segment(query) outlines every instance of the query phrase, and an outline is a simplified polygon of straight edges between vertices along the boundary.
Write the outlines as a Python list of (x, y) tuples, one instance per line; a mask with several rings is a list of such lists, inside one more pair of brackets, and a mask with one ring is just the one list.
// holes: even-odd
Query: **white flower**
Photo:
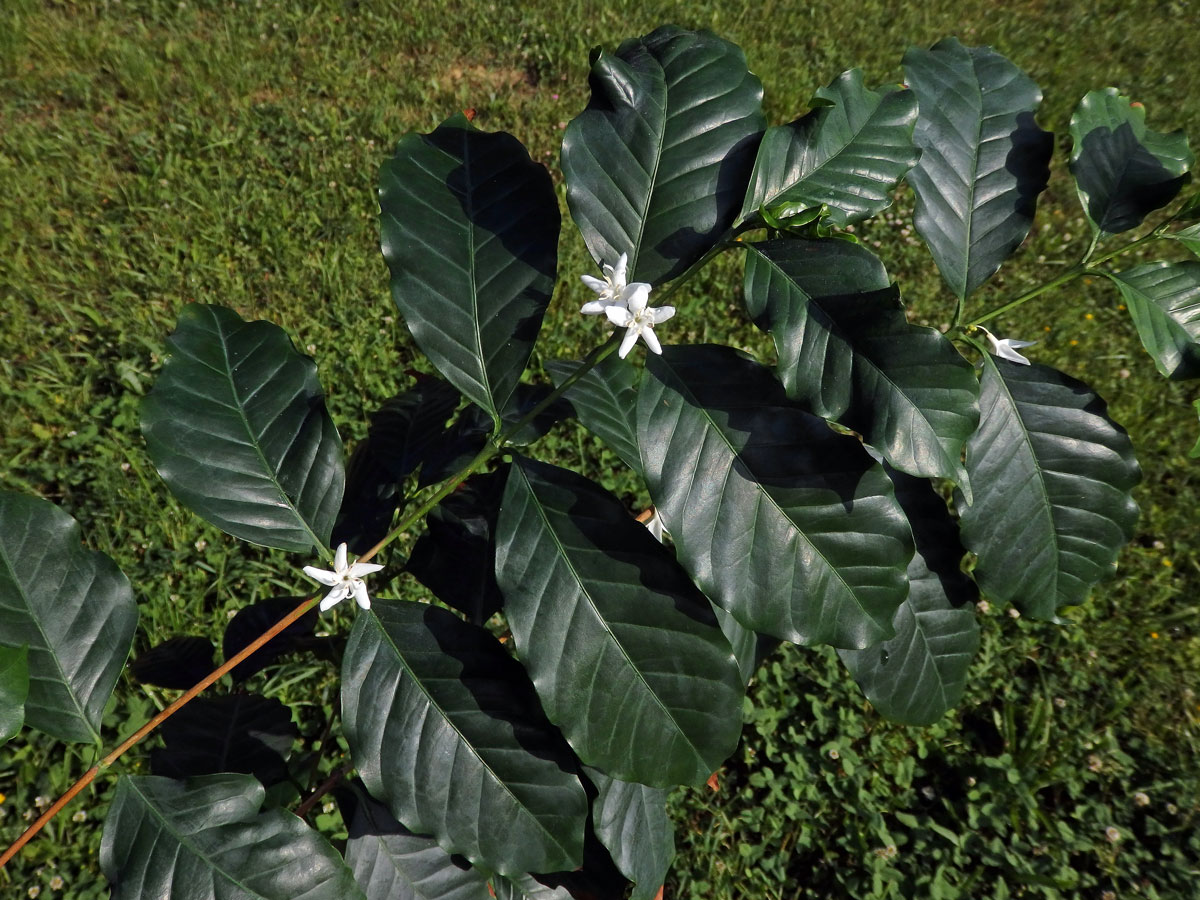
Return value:
[(1030, 361), (1017, 351), (1023, 348), (1035, 345), (1037, 341), (1026, 341), (1006, 338), (999, 339), (985, 328), (976, 325), (985, 336), (991, 353), (999, 357), (1018, 364), (1030, 365)]
[(627, 284), (627, 254), (622, 253), (614, 266), (603, 264), (602, 269), (605, 276), (603, 280), (587, 275), (581, 276), (581, 281), (598, 295), (596, 299), (585, 304), (581, 309), (583, 315), (601, 315), (610, 306), (618, 306), (624, 308), (627, 304), (628, 296), (644, 283)]
[(342, 542), (337, 549), (335, 555), (334, 571), (322, 570), (312, 566), (305, 566), (303, 570), (308, 577), (333, 588), (320, 604), (320, 610), (324, 612), (351, 594), (362, 609), (369, 609), (370, 603), (367, 591), (362, 577), (376, 572), (384, 568), (382, 565), (356, 562), (351, 565), (347, 565), (347, 544)]
[(619, 327), (628, 328), (617, 354), (624, 359), (640, 336), (652, 352), (661, 355), (661, 347), (653, 331), (653, 327), (671, 318), (675, 313), (675, 307), (666, 306), (655, 309), (648, 308), (648, 297), (651, 289), (649, 284), (637, 284), (636, 289), (630, 292), (627, 298), (627, 306), (610, 305), (603, 310), (611, 322)]

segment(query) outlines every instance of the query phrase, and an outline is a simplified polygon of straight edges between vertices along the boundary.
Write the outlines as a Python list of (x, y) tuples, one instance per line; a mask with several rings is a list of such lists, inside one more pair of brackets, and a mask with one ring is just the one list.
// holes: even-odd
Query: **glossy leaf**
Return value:
[(758, 326), (772, 333), (778, 352), (777, 371), (789, 395), (811, 411), (857, 431), (895, 467), (912, 474), (966, 482), (961, 462), (962, 447), (978, 423), (978, 384), (972, 367), (938, 330), (908, 324), (899, 296), (877, 257), (864, 247), (840, 241), (804, 241), (784, 239), (751, 245), (747, 260), (745, 288), (746, 305)]
[(29, 684), (24, 716), (26, 724), (65, 741), (100, 742), (101, 715), (128, 656), (139, 616), (129, 581), (107, 555), (84, 548), (78, 523), (47, 500), (9, 492), (0, 492), (0, 647), (15, 648), (27, 646)]
[(1200, 261), (1147, 263), (1110, 276), (1121, 292), (1143, 345), (1154, 360), (1158, 371), (1166, 377), (1178, 380), (1200, 377)]
[(565, 469), (519, 458), (510, 471), (497, 527), (496, 578), (505, 599), (505, 613), (521, 659), (532, 678), (548, 717), (558, 726), (582, 760), (617, 777), (658, 787), (702, 783), (735, 749), (741, 728), (742, 684), (734, 656), (707, 603), (666, 548), (629, 515), (621, 501), (591, 481)]
[(178, 690), (186, 690), (200, 681), (214, 669), (213, 659), (215, 648), (208, 638), (197, 636), (175, 636), (149, 649), (130, 662), (129, 667), (130, 674), (140, 682)]
[(587, 768), (585, 772), (599, 792), (593, 803), (592, 818), (597, 837), (609, 850), (618, 869), (636, 885), (629, 900), (653, 900), (664, 882), (675, 853), (673, 827), (666, 811), (666, 792), (646, 785), (616, 780), (595, 769)]
[(615, 53), (595, 53), (589, 79), (591, 98), (587, 108), (569, 124), (564, 135), (561, 160), (571, 213), (596, 264), (613, 264), (622, 253), (628, 254), (628, 280), (658, 284), (680, 274), (723, 238), (740, 209), (765, 121), (761, 112), (762, 82), (749, 72), (741, 48), (710, 33), (664, 26), (645, 36), (623, 42)]
[(1090, 92), (1084, 97), (1072, 115), (1070, 130), (1073, 143), (1070, 164), (1080, 198), (1093, 229), (1102, 234), (1116, 234), (1138, 226), (1149, 213), (1166, 205), (1175, 197), (1187, 179), (1194, 157), (1183, 132), (1163, 133), (1145, 127), (1145, 108), (1111, 87)]
[(1053, 136), (1038, 127), (1033, 116), (1042, 98), (1039, 87), (1004, 57), (987, 47), (968, 48), (949, 37), (928, 50), (912, 48), (904, 56), (905, 78), (918, 100), (920, 111), (913, 138), (922, 156), (907, 178), (916, 195), (915, 227), (926, 242), (947, 285), (962, 300), (989, 278), (1022, 242), (1032, 224), (1038, 196), (1047, 185)]
[(24, 709), (29, 689), (28, 646), (14, 648), (0, 646), (0, 746), (5, 743), (19, 732), (24, 722), (25, 713)]
[(1163, 237), (1173, 239), (1178, 241), (1182, 244), (1196, 256), (1200, 258), (1200, 223), (1172, 232), (1164, 232)]
[(345, 859), (368, 900), (491, 900), (486, 876), (442, 849), (433, 838), (414, 834), (396, 821), (387, 808), (360, 790), (339, 795), (348, 832)]
[(344, 476), (340, 439), (326, 409), (314, 362), (297, 351), (284, 331), (270, 322), (244, 322), (236, 313), (223, 307), (190, 304), (181, 311), (176, 331), (169, 339), (170, 356), (152, 390), (142, 401), (141, 421), (149, 455), (173, 494), (187, 507), (226, 532), (249, 542), (304, 553), (326, 545), (342, 499)]
[(413, 388), (388, 398), (370, 418), (368, 441), (374, 454), (396, 482), (400, 482), (420, 466), (430, 449), (443, 437), (448, 421), (457, 407), (461, 396), (453, 386), (440, 379), (423, 376)]
[(587, 804), (569, 749), (544, 717), (525, 671), (486, 630), (464, 623), (446, 610), (417, 603), (378, 601), (357, 617), (343, 663), (342, 708), (347, 739), (363, 780), (372, 795), (386, 802), (396, 819), (415, 832), (434, 836), (442, 848), (502, 874), (571, 869), (581, 864)]
[[(635, 369), (624, 360), (611, 356), (579, 378), (564, 396), (571, 403), (584, 427), (602, 440), (635, 472), (640, 474), (641, 466), (636, 433), (636, 390), (634, 386)], [(576, 361), (559, 360), (548, 363), (547, 368), (557, 387), (561, 386), (580, 364)]]
[(346, 466), (346, 483), (342, 503), (330, 536), (330, 544), (336, 547), (346, 542), (350, 553), (361, 555), (371, 548), (388, 533), (401, 499), (402, 489), (375, 450), (369, 436), (356, 446)]
[(765, 206), (781, 218), (806, 207), (829, 205), (829, 222), (840, 227), (873, 216), (891, 205), (891, 192), (921, 155), (913, 143), (913, 131), (917, 116), (917, 100), (913, 91), (901, 90), (878, 92), (864, 87), (861, 69), (851, 69), (817, 92), (812, 111), (788, 125), (769, 128), (762, 140), (741, 215), (741, 222), (757, 222), (759, 209)]
[(1132, 536), (1138, 510), (1129, 493), (1141, 477), (1129, 438), (1108, 416), (1105, 403), (1084, 384), (1047, 366), (1019, 365), (985, 355), (982, 382), (980, 429), (967, 444), (967, 469), (976, 488), (974, 504), (960, 507), (963, 546), (979, 557), (973, 572), (982, 592), (991, 599), (1014, 604), (1023, 614), (1056, 622), (1058, 609), (1083, 603), (1094, 584), (1113, 572), (1118, 551)]
[(876, 710), (888, 719), (910, 725), (931, 725), (960, 701), (965, 690), (969, 666), (980, 644), (979, 627), (974, 608), (979, 593), (973, 581), (960, 569), (964, 553), (957, 526), (944, 501), (928, 481), (890, 470), (898, 499), (911, 525), (917, 550), (908, 567), (910, 594), (894, 618), (895, 637), (867, 649), (838, 651), (842, 660)]
[(834, 433), (825, 422), (789, 402), (771, 372), (729, 347), (666, 347), (662, 356), (651, 356), (639, 391), (638, 434), (648, 488), (684, 566), (708, 597), (734, 614), (743, 626), (801, 644), (829, 643), (841, 647), (863, 647), (892, 636), (891, 618), (908, 593), (905, 570), (913, 551), (911, 533), (886, 475), (854, 438)]
[(407, 564), (407, 570), (442, 602), (461, 611), (475, 624), (482, 625), (503, 605), (503, 599), (495, 580), (495, 525), (507, 475), (506, 467), (493, 472), (473, 475), (436, 506), (426, 518), (427, 529), (414, 545)]
[(442, 374), (469, 399), (499, 419), (527, 363), (555, 282), (560, 213), (549, 173), (510, 134), (479, 132), (459, 113), (428, 134), (407, 134), (397, 145), (394, 156), (380, 168), (381, 247), (391, 273), (392, 296), (416, 342)]
[(194, 779), (186, 784), (162, 777), (121, 777), (104, 826), (100, 857), (101, 868), (111, 884), (113, 900), (282, 900), (366, 900), (340, 856), (321, 835), (311, 829), (287, 809), (260, 810), (266, 795), (263, 787), (249, 775), (225, 774)]
[(278, 700), (254, 694), (235, 694), (193, 699), (160, 727), (164, 746), (151, 751), (151, 769), (153, 774), (178, 779), (228, 772), (251, 774), (266, 787), (288, 779), (286, 759), (299, 735), (290, 709)]

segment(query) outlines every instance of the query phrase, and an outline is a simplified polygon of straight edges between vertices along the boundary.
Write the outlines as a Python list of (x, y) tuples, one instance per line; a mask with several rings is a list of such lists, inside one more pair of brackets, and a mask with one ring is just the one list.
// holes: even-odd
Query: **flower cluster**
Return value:
[(661, 354), (661, 346), (653, 330), (654, 326), (666, 321), (676, 313), (674, 307), (666, 306), (654, 309), (648, 307), (651, 284), (641, 282), (626, 283), (628, 256), (622, 252), (615, 265), (603, 264), (602, 269), (605, 276), (603, 280), (587, 275), (581, 276), (582, 283), (597, 293), (597, 298), (585, 304), (580, 311), (585, 315), (605, 315), (614, 325), (628, 329), (617, 353), (622, 358), (626, 357), (640, 336), (649, 349), (656, 354)]

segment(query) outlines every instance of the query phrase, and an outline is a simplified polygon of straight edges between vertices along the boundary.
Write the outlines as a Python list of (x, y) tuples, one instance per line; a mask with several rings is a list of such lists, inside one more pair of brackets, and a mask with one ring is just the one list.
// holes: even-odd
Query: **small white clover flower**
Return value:
[(619, 358), (625, 358), (639, 337), (643, 339), (649, 349), (656, 354), (662, 354), (661, 346), (653, 331), (653, 327), (673, 317), (675, 313), (675, 307), (666, 306), (655, 309), (649, 308), (648, 299), (651, 288), (649, 284), (635, 284), (626, 299), (626, 306), (610, 305), (603, 310), (611, 322), (618, 327), (625, 327), (627, 331), (618, 351)]
[(322, 570), (312, 566), (305, 566), (303, 570), (308, 577), (333, 588), (321, 602), (320, 607), (322, 613), (352, 594), (360, 607), (365, 610), (370, 608), (370, 602), (363, 578), (384, 568), (382, 565), (356, 562), (348, 566), (347, 561), (347, 544), (342, 542), (337, 549), (335, 555), (334, 571)]
[(1021, 349), (1035, 345), (1037, 341), (1026, 341), (1007, 338), (999, 339), (987, 329), (980, 326), (976, 326), (985, 336), (990, 352), (994, 355), (1014, 363), (1025, 365), (1030, 365), (1030, 361), (1017, 351)]
[(607, 264), (601, 265), (605, 276), (603, 280), (587, 275), (581, 276), (581, 281), (598, 295), (596, 299), (585, 304), (581, 309), (583, 315), (602, 315), (610, 305), (626, 309), (629, 296), (640, 287), (650, 288), (649, 284), (639, 283), (626, 284), (628, 254), (622, 253), (613, 267)]

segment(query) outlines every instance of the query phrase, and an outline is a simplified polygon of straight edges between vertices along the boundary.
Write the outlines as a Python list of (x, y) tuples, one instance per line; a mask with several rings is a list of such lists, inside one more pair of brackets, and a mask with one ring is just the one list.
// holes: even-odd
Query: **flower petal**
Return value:
[(623, 339), (618, 352), (619, 357), (623, 359), (626, 357), (636, 342), (639, 335), (640, 329), (631, 326), (627, 331)]
[(641, 337), (645, 342), (649, 350), (658, 355), (661, 355), (662, 349), (658, 339), (654, 333), (651, 325), (645, 324), (641, 331)]
[(386, 567), (380, 564), (356, 562), (349, 567), (348, 576), (353, 579), (360, 578), (367, 575), (374, 574)]
[(629, 327), (635, 319), (629, 310), (621, 306), (613, 305), (609, 305), (605, 307), (604, 312), (611, 322), (619, 327)]
[(367, 590), (364, 583), (356, 578), (353, 582), (353, 591), (354, 597), (359, 607), (365, 610), (370, 608), (370, 602)]
[(347, 554), (348, 550), (347, 545), (344, 541), (338, 547), (335, 554), (335, 571), (340, 574), (345, 572), (347, 568)]
[(311, 566), (306, 566), (302, 569), (305, 575), (325, 585), (330, 586), (337, 584), (342, 580), (342, 576), (335, 572), (324, 570)]
[(645, 309), (648, 303), (648, 299), (651, 289), (651, 285), (644, 283), (634, 283), (627, 286), (621, 294), (621, 298), (629, 310), (635, 316), (640, 315)]
[(321, 601), (320, 608), (322, 612), (326, 611), (343, 600), (350, 593), (350, 585), (343, 583), (337, 586)]
[(584, 304), (580, 311), (583, 315), (599, 315), (604, 314), (606, 309), (610, 304), (602, 300), (595, 300)]
[(672, 306), (663, 306), (650, 311), (650, 317), (653, 324), (657, 325), (670, 319), (675, 315), (676, 309)]
[(628, 257), (627, 253), (622, 253), (618, 258), (617, 262), (612, 271), (614, 283), (620, 288), (624, 287), (626, 282)]
[(583, 284), (597, 293), (601, 293), (608, 289), (609, 286), (607, 282), (588, 275), (579, 276)]

